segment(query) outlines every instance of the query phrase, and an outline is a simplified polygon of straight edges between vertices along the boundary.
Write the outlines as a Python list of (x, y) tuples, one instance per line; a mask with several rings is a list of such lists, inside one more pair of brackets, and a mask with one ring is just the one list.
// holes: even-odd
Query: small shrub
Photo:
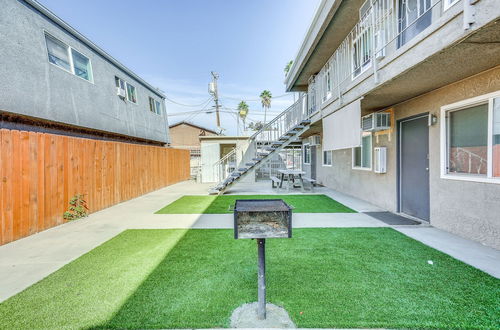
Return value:
[(64, 212), (63, 217), (66, 221), (70, 221), (79, 219), (87, 216), (88, 214), (88, 209), (86, 201), (82, 198), (85, 196), (81, 194), (77, 194), (70, 199), (69, 203), (69, 207), (68, 211)]

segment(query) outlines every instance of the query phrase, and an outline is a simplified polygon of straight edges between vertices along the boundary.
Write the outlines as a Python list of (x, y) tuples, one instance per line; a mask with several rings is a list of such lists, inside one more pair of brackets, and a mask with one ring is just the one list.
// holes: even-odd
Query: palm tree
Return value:
[(271, 106), (272, 93), (268, 90), (264, 90), (260, 95), (261, 103), (265, 113), (264, 116), (264, 126), (266, 123), (266, 119), (267, 111)]
[(249, 107), (247, 103), (245, 101), (241, 101), (238, 105), (238, 113), (243, 122), (243, 127), (245, 131), (245, 123), (246, 117), (249, 111)]
[(284, 69), (285, 74), (285, 78), (287, 76), (290, 70), (293, 63), (293, 60), (290, 60), (286, 65)]

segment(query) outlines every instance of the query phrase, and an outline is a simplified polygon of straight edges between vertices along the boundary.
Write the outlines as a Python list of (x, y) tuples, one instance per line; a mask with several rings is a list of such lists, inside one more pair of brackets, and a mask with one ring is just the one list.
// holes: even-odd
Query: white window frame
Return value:
[[(500, 177), (493, 177), (493, 114), (493, 100), (496, 98), (500, 98), (500, 91), (499, 91), (471, 98), (447, 105), (441, 107), (440, 118), (440, 137), (441, 141), (440, 146), (440, 162), (441, 172), (440, 178), (445, 179), (500, 184)], [(488, 160), (487, 165), (487, 172), (486, 176), (481, 176), (472, 174), (448, 173), (448, 145), (449, 139), (447, 131), (449, 119), (445, 116), (450, 112), (465, 109), (482, 104), (488, 104), (488, 129), (487, 156)]]
[[(355, 165), (355, 149), (358, 147), (353, 147), (352, 150), (352, 169), (355, 170), (371, 171), (373, 167), (373, 135), (369, 132), (363, 132), (362, 134), (360, 149), (361, 147), (361, 157), (363, 157), (363, 146), (362, 141), (363, 137), (370, 136), (370, 167), (366, 167), (358, 166)], [(361, 164), (363, 164), (363, 158), (361, 158)]]
[[(138, 97), (137, 88), (133, 85), (131, 84), (127, 81), (125, 81), (126, 93), (127, 97), (127, 101), (133, 104), (137, 105), (138, 103)], [(136, 101), (135, 102), (131, 100), (129, 96), (129, 92), (128, 88), (129, 84), (134, 89), (135, 93), (135, 97)]]
[[(303, 144), (303, 163), (306, 165), (311, 165), (311, 156), (312, 158), (311, 151), (311, 147), (309, 143), (305, 144)], [(309, 162), (306, 162), (306, 152), (307, 148), (309, 151), (308, 150), (309, 155)]]
[[(327, 167), (332, 167), (333, 165), (333, 151), (331, 150), (323, 150), (322, 153), (322, 158), (323, 158), (322, 162), (322, 166)], [(328, 152), (330, 153), (330, 164), (325, 163), (326, 158), (325, 157), (325, 153), (329, 153)]]
[(125, 95), (127, 92), (126, 85), (126, 81), (123, 79), (117, 76), (115, 76), (115, 85), (116, 85), (116, 80), (118, 79), (119, 86), (116, 86), (114, 87), (122, 89), (121, 86), (123, 85), (121, 84), (122, 82), (124, 87), (123, 90), (125, 91)]
[[(352, 39), (351, 44), (351, 80), (354, 80), (370, 68), (372, 67), (373, 58), (374, 50), (373, 37), (374, 29), (371, 23), (373, 13), (371, 12), (361, 19), (359, 23), (362, 27), (356, 37)], [(369, 55), (369, 60), (365, 63), (363, 63), (363, 36), (367, 33), (366, 39), (371, 48), (368, 51)], [(361, 52), (360, 70), (357, 74), (356, 71), (354, 57), (356, 43), (359, 47), (359, 51)], [(372, 11), (372, 8), (369, 10)]]
[[(161, 115), (162, 114), (162, 110), (163, 106), (162, 107), (162, 102), (155, 99), (154, 98), (156, 113), (157, 115)], [(159, 105), (159, 109), (158, 107)]]
[[(60, 69), (73, 75), (78, 78), (88, 82), (94, 84), (93, 72), (93, 68), (91, 58), (86, 55), (80, 51), (70, 46), (49, 32), (44, 30), (44, 38), (46, 47), (47, 60), (49, 64), (54, 66)], [(63, 44), (67, 47), (68, 59), (69, 59), (70, 71), (58, 65), (53, 63), (50, 61), (46, 37), (48, 36), (56, 40)], [(73, 50), (89, 60), (90, 71), (89, 72), (89, 80), (85, 79), (75, 74), (73, 58), (72, 50)]]
[[(160, 115), (161, 113), (161, 102), (154, 98), (150, 96), (148, 98), (150, 108), (150, 112), (155, 114)], [(151, 108), (151, 102), (153, 102), (153, 111)], [(159, 104), (160, 108), (158, 108), (158, 106)]]
[(447, 10), (453, 6), (460, 1), (458, 0), (443, 0), (443, 11), (446, 11)]

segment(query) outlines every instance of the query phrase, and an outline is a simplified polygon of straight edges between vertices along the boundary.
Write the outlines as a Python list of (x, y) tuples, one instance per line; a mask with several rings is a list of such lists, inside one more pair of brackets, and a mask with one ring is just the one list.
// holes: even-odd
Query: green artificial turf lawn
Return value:
[[(231, 312), (241, 304), (256, 301), (256, 243), (252, 240), (234, 240), (232, 230), (127, 230), (17, 295), (0, 304), (0, 329), (73, 328), (195, 328), (228, 327)], [(335, 228), (329, 229), (295, 229), (292, 239), (269, 239), (266, 244), (268, 301), (285, 307), (298, 327), (473, 328), (500, 328), (500, 281), (484, 273), (388, 228)]]
[(217, 214), (232, 213), (232, 209), (237, 199), (283, 199), (285, 202), (294, 207), (293, 212), (298, 213), (355, 213), (355, 211), (325, 195), (315, 194), (317, 195), (236, 195), (204, 196), (188, 195), (180, 198), (156, 212), (156, 214)]

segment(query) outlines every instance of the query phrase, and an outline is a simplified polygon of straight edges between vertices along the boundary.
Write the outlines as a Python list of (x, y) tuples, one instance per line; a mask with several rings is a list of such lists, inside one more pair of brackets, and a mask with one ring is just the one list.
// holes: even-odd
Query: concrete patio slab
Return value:
[(429, 246), (436, 249), (485, 272), (497, 278), (500, 278), (500, 251), (483, 245), (477, 242), (471, 241), (445, 231), (432, 227), (394, 227), (394, 229), (404, 234)]
[[(148, 218), (130, 225), (129, 229), (186, 229), (190, 228), (199, 229), (232, 229), (234, 225), (233, 214), (155, 214)], [(370, 216), (362, 213), (293, 213), (293, 228), (300, 228), (359, 227), (388, 227), (389, 225), (377, 220)]]

